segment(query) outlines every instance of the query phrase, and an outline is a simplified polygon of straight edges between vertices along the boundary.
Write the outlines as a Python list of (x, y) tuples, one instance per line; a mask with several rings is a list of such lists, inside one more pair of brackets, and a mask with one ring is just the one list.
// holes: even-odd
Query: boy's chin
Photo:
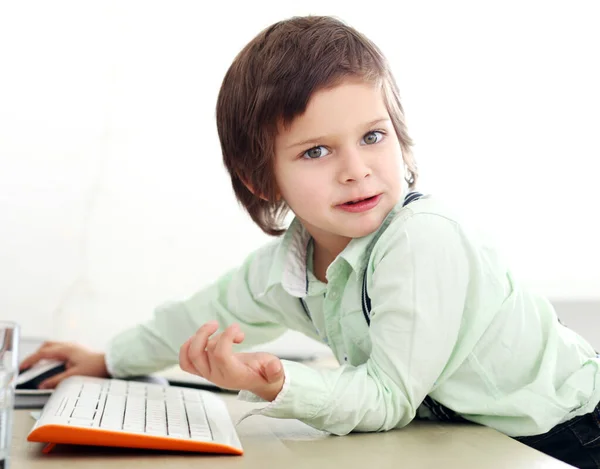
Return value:
[(373, 233), (379, 229), (381, 223), (371, 223), (367, 224), (365, 223), (360, 226), (348, 228), (344, 234), (347, 238), (359, 238), (367, 236)]

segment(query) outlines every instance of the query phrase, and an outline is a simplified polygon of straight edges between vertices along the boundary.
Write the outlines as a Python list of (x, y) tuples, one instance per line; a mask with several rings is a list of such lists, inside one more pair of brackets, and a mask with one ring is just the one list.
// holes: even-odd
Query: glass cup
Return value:
[(0, 321), (0, 469), (9, 469), (9, 463), (12, 429), (12, 421), (14, 402), (16, 379), (18, 372), (18, 357), (19, 327), (15, 322)]

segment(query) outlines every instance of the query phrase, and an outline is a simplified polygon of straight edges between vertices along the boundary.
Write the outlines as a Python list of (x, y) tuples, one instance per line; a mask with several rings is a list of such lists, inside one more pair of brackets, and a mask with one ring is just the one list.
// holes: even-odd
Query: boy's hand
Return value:
[(52, 359), (65, 362), (66, 371), (51, 377), (42, 382), (39, 386), (40, 389), (49, 389), (53, 388), (64, 379), (70, 376), (75, 375), (102, 377), (108, 377), (108, 372), (106, 367), (104, 354), (92, 352), (79, 345), (61, 342), (45, 342), (36, 352), (23, 360), (19, 366), (19, 370), (22, 371), (34, 365), (43, 359)]
[(233, 353), (232, 347), (234, 343), (239, 344), (244, 340), (244, 334), (237, 324), (230, 325), (222, 334), (211, 337), (218, 330), (218, 324), (215, 320), (205, 324), (189, 339), (182, 345), (179, 356), (181, 368), (185, 371), (205, 378), (220, 387), (229, 389), (242, 390), (248, 390), (268, 401), (273, 401), (282, 388), (284, 381), (284, 373), (280, 359), (271, 354), (262, 352), (248, 353)]

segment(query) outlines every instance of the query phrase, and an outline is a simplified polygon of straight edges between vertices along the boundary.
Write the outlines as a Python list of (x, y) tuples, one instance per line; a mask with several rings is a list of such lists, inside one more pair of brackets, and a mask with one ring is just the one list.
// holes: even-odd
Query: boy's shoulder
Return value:
[(467, 222), (463, 214), (439, 197), (432, 195), (426, 195), (404, 206), (397, 206), (390, 214), (384, 223), (374, 246), (375, 250), (384, 249), (386, 250), (397, 243), (402, 237), (417, 238), (424, 238), (441, 241), (445, 236), (455, 238), (457, 231), (463, 239), (474, 241), (482, 235)]
[(425, 195), (420, 198), (404, 206), (400, 207), (392, 213), (387, 229), (395, 230), (407, 228), (409, 226), (418, 226), (430, 224), (436, 224), (452, 226), (462, 226), (464, 223), (464, 218), (456, 209), (439, 197), (432, 195)]

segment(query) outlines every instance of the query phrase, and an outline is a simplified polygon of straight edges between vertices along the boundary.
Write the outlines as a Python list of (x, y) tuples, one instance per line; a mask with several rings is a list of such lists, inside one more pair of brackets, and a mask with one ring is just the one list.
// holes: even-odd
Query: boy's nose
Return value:
[(354, 182), (366, 178), (371, 174), (371, 170), (364, 160), (364, 158), (361, 154), (360, 150), (356, 148), (352, 148), (345, 151), (344, 155), (342, 159), (342, 164), (340, 170), (340, 182), (345, 183)]

